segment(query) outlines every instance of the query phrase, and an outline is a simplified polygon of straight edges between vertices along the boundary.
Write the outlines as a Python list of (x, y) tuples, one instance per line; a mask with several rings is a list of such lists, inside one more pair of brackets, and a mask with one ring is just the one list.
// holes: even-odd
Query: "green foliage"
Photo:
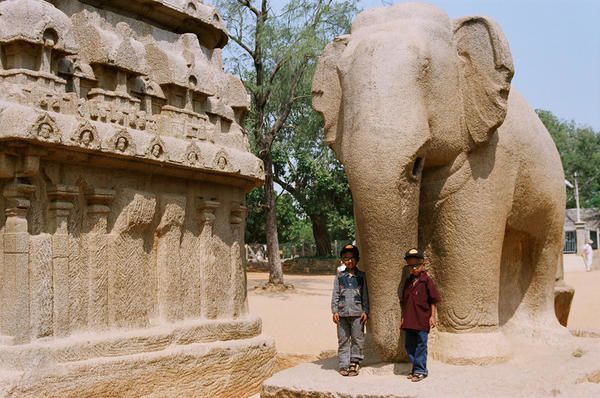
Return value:
[[(323, 141), (323, 121), (310, 107), (312, 76), (319, 56), (324, 48), (334, 37), (346, 33), (357, 10), (356, 1), (312, 0), (291, 0), (279, 10), (274, 10), (270, 1), (222, 0), (217, 5), (222, 11), (233, 42), (237, 44), (228, 46), (225, 53), (225, 64), (228, 70), (241, 78), (252, 98), (252, 108), (245, 125), (253, 151), (267, 162), (272, 157), (275, 181), (287, 192), (277, 196), (278, 234), (280, 242), (298, 242), (312, 239), (312, 224), (316, 219), (326, 223), (330, 238), (347, 239), (354, 235), (351, 198), (343, 169)], [(248, 196), (249, 215), (246, 238), (248, 242), (265, 242), (267, 237), (264, 228), (266, 212), (263, 204), (269, 202), (264, 197), (264, 190), (260, 187)]]
[[(577, 173), (580, 197), (580, 208), (600, 208), (600, 132), (596, 131), (589, 127), (577, 125), (574, 121), (562, 121), (549, 111), (543, 110), (535, 110), (539, 117), (550, 133), (555, 142), (559, 152), (565, 173), (565, 178), (574, 184), (575, 173)], [(572, 208), (576, 207), (573, 189), (567, 189), (567, 207)]]
[[(278, 237), (281, 242), (310, 242), (312, 239), (312, 232), (310, 222), (307, 218), (302, 216), (302, 211), (299, 209), (291, 195), (284, 193), (278, 197), (276, 204), (278, 217), (280, 224), (278, 231)], [(265, 225), (265, 209), (263, 205), (264, 201), (264, 191), (261, 187), (250, 192), (247, 198), (248, 214), (245, 238), (247, 242), (254, 243), (264, 243), (266, 240)]]
[(345, 240), (354, 237), (354, 226), (352, 210), (352, 200), (347, 180), (343, 168), (324, 141), (323, 120), (310, 107), (309, 98), (298, 104), (293, 114), (289, 118), (289, 122), (282, 132), (282, 139), (275, 143), (273, 151), (277, 182), (292, 195), (307, 216), (322, 216), (326, 221), (330, 240)]

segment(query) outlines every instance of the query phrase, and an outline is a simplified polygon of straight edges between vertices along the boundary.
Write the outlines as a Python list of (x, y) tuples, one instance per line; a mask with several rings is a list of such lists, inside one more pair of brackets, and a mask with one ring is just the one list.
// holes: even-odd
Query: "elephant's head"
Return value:
[(397, 360), (403, 350), (400, 342), (398, 288), (401, 281), (402, 254), (406, 249), (417, 245), (420, 192), (423, 175), (451, 165), (475, 148), (488, 142), (505, 118), (510, 84), (514, 72), (509, 47), (499, 27), (487, 17), (462, 18), (452, 23), (444, 12), (432, 6), (423, 4), (401, 4), (396, 6), (362, 12), (353, 22), (351, 34), (337, 38), (327, 46), (319, 61), (313, 83), (313, 108), (324, 116), (326, 139), (345, 168), (353, 195), (357, 235), (362, 255), (362, 263), (368, 274), (372, 307), (370, 330), (381, 355), (387, 360)]

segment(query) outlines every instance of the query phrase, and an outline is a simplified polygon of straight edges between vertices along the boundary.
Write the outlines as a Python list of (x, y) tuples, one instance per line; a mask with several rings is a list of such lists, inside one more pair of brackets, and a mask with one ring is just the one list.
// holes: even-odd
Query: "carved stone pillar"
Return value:
[(183, 301), (184, 288), (188, 279), (192, 280), (200, 276), (193, 274), (193, 267), (188, 256), (181, 256), (182, 229), (185, 218), (186, 198), (178, 195), (163, 195), (160, 202), (161, 220), (155, 232), (157, 287), (157, 295), (158, 313), (161, 320), (171, 322), (183, 319), (184, 315)]
[(13, 178), (15, 174), (15, 168), (16, 158), (10, 154), (6, 152), (0, 152), (0, 178)]
[(59, 337), (68, 335), (70, 327), (69, 306), (69, 282), (68, 249), (69, 245), (68, 226), (68, 218), (73, 206), (73, 202), (78, 194), (78, 190), (76, 186), (58, 185), (48, 187), (47, 194), (49, 200), (48, 213), (48, 219), (49, 229), (52, 235), (53, 290), (54, 294), (53, 301), (54, 335)]
[(49, 74), (51, 73), (52, 49), (55, 44), (54, 40), (46, 38), (43, 45), (42, 49), (40, 67), (40, 71)]
[(193, 91), (190, 86), (190, 88), (186, 90), (185, 99), (185, 104), (184, 106), (185, 110), (192, 111), (194, 111), (193, 106)]
[(117, 82), (116, 91), (120, 93), (127, 93), (127, 74), (125, 71), (121, 70), (117, 70), (116, 76), (117, 78)]
[(29, 278), (29, 244), (28, 223), (26, 217), (30, 202), (29, 197), (35, 190), (34, 186), (17, 182), (13, 182), (5, 187), (3, 194), (7, 200), (5, 212), (6, 216), (5, 230), (3, 240), (3, 254), (4, 258), (0, 289), (2, 302), (1, 311), (1, 326), (2, 334), (14, 337), (14, 343), (18, 344), (30, 341)]
[(233, 304), (233, 317), (237, 318), (244, 315), (248, 312), (247, 303), (246, 261), (244, 243), (244, 223), (247, 212), (247, 207), (238, 202), (233, 202), (230, 215), (230, 221), (232, 232), (231, 259), (231, 285), (233, 290), (232, 294)]
[(583, 247), (585, 244), (588, 238), (586, 228), (586, 223), (581, 221), (575, 223), (576, 231), (576, 238), (577, 250), (576, 254), (579, 256), (583, 256)]
[(214, 282), (218, 279), (217, 274), (219, 271), (217, 266), (213, 248), (213, 233), (214, 223), (216, 218), (215, 213), (216, 209), (220, 206), (220, 202), (213, 200), (206, 200), (200, 197), (197, 203), (197, 209), (199, 213), (200, 221), (203, 224), (200, 238), (203, 243), (203, 252), (205, 261), (202, 262), (200, 270), (202, 281), (202, 285), (200, 293), (201, 299), (202, 316), (209, 319), (216, 319), (219, 312), (219, 305), (220, 297), (223, 293), (223, 287)]
[(84, 227), (86, 232), (87, 260), (89, 280), (88, 315), (88, 327), (93, 330), (101, 330), (108, 327), (108, 284), (109, 274), (108, 231), (108, 217), (110, 213), (110, 207), (115, 195), (115, 191), (108, 189), (88, 188), (85, 193), (87, 204), (85, 223)]

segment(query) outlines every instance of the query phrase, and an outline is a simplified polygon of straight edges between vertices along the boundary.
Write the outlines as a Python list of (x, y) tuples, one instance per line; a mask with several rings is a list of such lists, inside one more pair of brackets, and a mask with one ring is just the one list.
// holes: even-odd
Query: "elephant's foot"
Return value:
[(526, 344), (543, 344), (560, 346), (562, 344), (572, 336), (568, 329), (560, 324), (557, 318), (553, 312), (546, 311), (546, 313), (531, 315), (522, 312), (517, 314), (508, 322), (502, 327), (503, 331), (511, 340)]
[(471, 364), (480, 365), (507, 361), (511, 356), (511, 346), (505, 335), (499, 330), (487, 332), (471, 332), (453, 333), (436, 331), (432, 335), (430, 350), (432, 358), (451, 364), (467, 365)]

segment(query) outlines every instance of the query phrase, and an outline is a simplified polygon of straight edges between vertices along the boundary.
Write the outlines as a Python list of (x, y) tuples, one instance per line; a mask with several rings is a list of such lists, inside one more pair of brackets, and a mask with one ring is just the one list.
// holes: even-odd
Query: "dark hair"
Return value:
[(340, 256), (341, 258), (344, 253), (352, 253), (354, 257), (358, 260), (360, 258), (359, 254), (359, 250), (355, 245), (351, 244), (344, 245), (340, 252)]

